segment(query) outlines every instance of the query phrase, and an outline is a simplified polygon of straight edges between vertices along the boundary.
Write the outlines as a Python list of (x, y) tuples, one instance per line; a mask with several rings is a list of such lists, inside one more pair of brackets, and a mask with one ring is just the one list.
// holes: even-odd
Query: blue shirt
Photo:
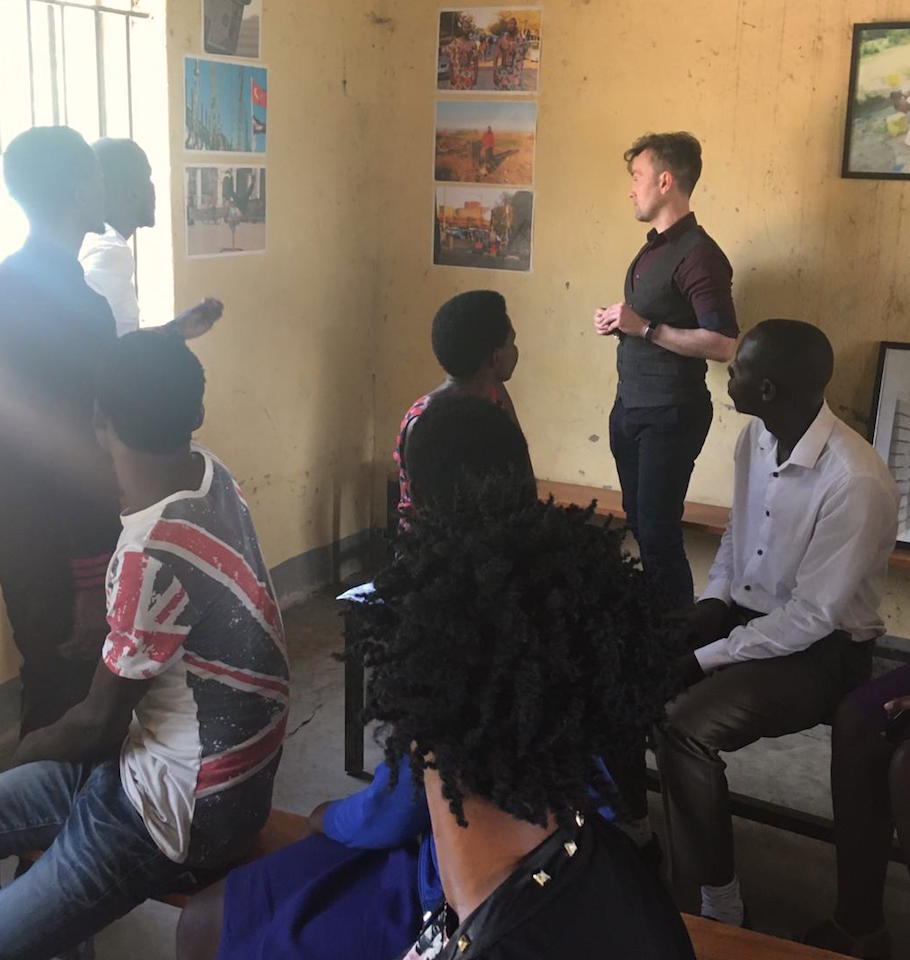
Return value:
[[(329, 804), (323, 815), (323, 830), (328, 837), (348, 847), (367, 849), (387, 849), (400, 846), (419, 837), (421, 842), (418, 857), (418, 894), (423, 911), (435, 911), (444, 898), (427, 802), (423, 792), (415, 792), (407, 757), (400, 761), (398, 781), (394, 789), (390, 789), (390, 768), (384, 763), (379, 764), (371, 784), (357, 793)], [(614, 820), (613, 809), (607, 805), (600, 805), (598, 813), (608, 821)], [(602, 760), (597, 760), (601, 772), (610, 779)], [(592, 796), (601, 799), (592, 789)]]

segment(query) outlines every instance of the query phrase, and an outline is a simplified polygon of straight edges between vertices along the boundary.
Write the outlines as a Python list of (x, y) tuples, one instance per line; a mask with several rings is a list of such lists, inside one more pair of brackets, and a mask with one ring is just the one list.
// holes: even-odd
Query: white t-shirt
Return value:
[(252, 779), (272, 762), (282, 747), (288, 712), (289, 678), (282, 620), (245, 500), (228, 470), (204, 449), (193, 447), (206, 463), (200, 490), (177, 493), (141, 511), (123, 517), (123, 530), (109, 567), (106, 587), (110, 632), (103, 650), (103, 661), (114, 674), (131, 679), (152, 679), (149, 689), (138, 704), (121, 753), (121, 779), (125, 791), (162, 852), (177, 863), (185, 861), (193, 828), (204, 832), (210, 845), (236, 826), (229, 815), (233, 795), (246, 816), (253, 804), (267, 814), (271, 798), (271, 778), (259, 789)]
[(129, 244), (114, 227), (107, 225), (104, 234), (87, 233), (79, 257), (89, 287), (106, 298), (114, 315), (118, 336), (137, 330), (140, 325), (139, 305), (134, 282), (135, 260)]

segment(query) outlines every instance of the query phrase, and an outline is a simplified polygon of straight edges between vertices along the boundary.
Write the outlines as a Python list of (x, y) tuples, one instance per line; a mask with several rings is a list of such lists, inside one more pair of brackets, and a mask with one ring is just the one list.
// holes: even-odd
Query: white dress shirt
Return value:
[(118, 337), (139, 329), (139, 306), (134, 281), (135, 261), (129, 244), (113, 226), (107, 225), (104, 234), (87, 233), (78, 257), (85, 273), (86, 284), (107, 299), (115, 319)]
[(884, 633), (879, 607), (890, 555), (896, 542), (899, 492), (879, 453), (824, 406), (783, 465), (777, 465), (777, 441), (757, 418), (742, 431), (736, 446), (734, 499), (730, 518), (701, 599), (715, 598), (766, 614), (695, 652), (705, 672), (732, 662), (789, 655), (806, 648), (837, 629), (849, 632), (855, 641), (866, 641)]

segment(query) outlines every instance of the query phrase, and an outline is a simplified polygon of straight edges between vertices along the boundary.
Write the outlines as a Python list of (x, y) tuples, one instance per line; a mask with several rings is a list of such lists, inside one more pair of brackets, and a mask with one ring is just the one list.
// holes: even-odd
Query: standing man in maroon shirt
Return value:
[(624, 154), (632, 180), (631, 197), (636, 218), (651, 225), (645, 244), (628, 269), (623, 300), (596, 312), (594, 322), (598, 335), (617, 334), (618, 393), (610, 419), (610, 446), (616, 460), (629, 527), (639, 542), (643, 564), (668, 608), (688, 607), (693, 601), (692, 575), (684, 552), (681, 525), (683, 505), (694, 463), (703, 446), (712, 418), (712, 407), (705, 380), (708, 359), (726, 363), (734, 356), (738, 330), (731, 293), (732, 267), (719, 247), (696, 221), (689, 199), (702, 170), (700, 143), (688, 132), (644, 135)]
[[(708, 359), (728, 363), (735, 353), (738, 330), (731, 293), (732, 267), (719, 247), (697, 223), (689, 201), (702, 169), (700, 142), (689, 133), (680, 132), (641, 136), (624, 155), (632, 180), (630, 193), (636, 218), (651, 226), (646, 243), (629, 266), (622, 301), (597, 310), (593, 321), (598, 335), (617, 335), (618, 389), (610, 420), (610, 446), (616, 462), (628, 525), (638, 542), (645, 571), (652, 579), (656, 602), (668, 610), (687, 608), (693, 603), (693, 579), (685, 553), (681, 525), (684, 501), (695, 460), (703, 447), (712, 419), (711, 399), (705, 383)], [(634, 841), (643, 847), (653, 843), (648, 823), (645, 770), (643, 762), (628, 769), (610, 765), (625, 800), (622, 816)]]

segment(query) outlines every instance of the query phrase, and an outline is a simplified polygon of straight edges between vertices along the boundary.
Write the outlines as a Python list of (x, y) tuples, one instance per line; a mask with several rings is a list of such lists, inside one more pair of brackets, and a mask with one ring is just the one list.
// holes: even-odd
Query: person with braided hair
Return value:
[(395, 772), (406, 759), (414, 782), (426, 794), (444, 900), (428, 918), (406, 960), (442, 958), (573, 957), (596, 948), (598, 956), (670, 960), (694, 955), (678, 912), (625, 835), (596, 814), (603, 795), (615, 792), (600, 760), (632, 750), (678, 690), (674, 639), (659, 626), (640, 567), (622, 551), (620, 531), (590, 524), (592, 511), (538, 502), (524, 437), (504, 412), (478, 398), (462, 397), (435, 402), (415, 425), (406, 448), (416, 510), (390, 567), (376, 579), (376, 593), (355, 612), (355, 647), (370, 672), (366, 716), (384, 725), (386, 764)]
[[(352, 611), (354, 652), (370, 669), (367, 715), (384, 723), (386, 757), (372, 784), (353, 796), (316, 807), (303, 840), (231, 873), (227, 881), (198, 895), (184, 912), (178, 933), (179, 960), (286, 960), (302, 956), (315, 960), (390, 960), (441, 922), (468, 924), (447, 949), (456, 951), (463, 935), (497, 958), (501, 924), (527, 920), (515, 942), (520, 956), (572, 956), (561, 945), (604, 936), (613, 957), (670, 960), (693, 957), (686, 933), (671, 902), (625, 836), (606, 824), (619, 802), (606, 768), (633, 747), (679, 688), (673, 666), (678, 652), (651, 612), (641, 568), (622, 552), (620, 531), (590, 524), (592, 509), (564, 509), (538, 501), (525, 438), (506, 412), (479, 396), (450, 396), (434, 401), (408, 434), (407, 449), (414, 500), (408, 526), (400, 535), (393, 564), (377, 577), (374, 598)], [(503, 916), (500, 896), (485, 896), (502, 881), (517, 895), (518, 913)], [(543, 931), (553, 951), (527, 953), (523, 937)], [(529, 856), (535, 867), (509, 879)]]

